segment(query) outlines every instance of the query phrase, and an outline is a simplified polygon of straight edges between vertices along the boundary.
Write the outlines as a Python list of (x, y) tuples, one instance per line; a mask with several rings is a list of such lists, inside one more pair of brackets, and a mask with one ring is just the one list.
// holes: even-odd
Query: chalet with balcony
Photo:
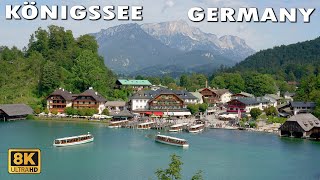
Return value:
[(172, 90), (161, 88), (162, 89), (154, 90), (140, 91), (136, 93), (132, 96), (130, 98), (129, 104), (130, 108), (133, 112), (148, 115), (155, 115), (159, 116), (166, 115), (175, 116), (173, 115), (182, 116), (187, 116), (191, 115), (187, 107), (188, 104), (197, 104), (197, 98), (190, 93), (186, 91), (182, 90)]
[(58, 113), (63, 113), (65, 108), (68, 107), (72, 107), (72, 102), (76, 97), (76, 95), (74, 95), (70, 92), (69, 92), (64, 89), (60, 88), (56, 90), (47, 97), (47, 108), (50, 112), (55, 111), (60, 112)]
[(201, 95), (202, 93), (203, 100), (209, 104), (213, 104), (222, 103), (222, 104), (226, 103), (231, 100), (231, 92), (227, 89), (219, 89), (203, 88), (205, 89), (201, 89), (198, 91)]
[(73, 100), (73, 106), (75, 109), (88, 108), (97, 109), (100, 115), (105, 108), (105, 104), (107, 100), (101, 95), (97, 92), (91, 87), (89, 89), (80, 94), (74, 99)]
[(263, 110), (268, 107), (270, 106), (270, 101), (261, 97), (257, 97), (259, 98), (242, 98), (234, 99), (228, 102), (227, 108), (227, 112), (232, 113), (237, 113), (240, 109), (240, 112), (247, 113), (249, 113), (253, 108), (257, 108), (261, 110)]
[(185, 108), (186, 108), (186, 106), (183, 99), (182, 99), (177, 95), (173, 93), (167, 92), (168, 93), (162, 92), (164, 93), (159, 94), (153, 98), (148, 101), (149, 109), (152, 110), (179, 110)]

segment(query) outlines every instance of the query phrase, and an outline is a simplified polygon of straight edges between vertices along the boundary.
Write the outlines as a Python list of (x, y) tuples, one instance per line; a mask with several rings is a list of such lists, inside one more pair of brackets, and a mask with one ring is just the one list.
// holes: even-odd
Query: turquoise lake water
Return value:
[[(154, 142), (153, 138), (157, 131), (150, 130), (116, 129), (111, 129), (101, 124), (96, 124), (36, 121), (20, 121), (16, 122), (0, 123), (0, 180), (12, 179), (31, 180), (62, 180), (66, 179), (89, 180), (123, 180), (127, 179), (138, 180), (156, 179), (154, 173), (157, 168), (166, 168), (170, 160), (170, 155), (175, 153), (181, 156), (184, 163), (183, 168), (183, 179), (189, 179), (197, 170), (202, 170), (205, 179), (282, 179), (299, 180), (320, 179), (320, 142), (299, 139), (281, 138), (272, 134), (238, 131), (209, 129), (199, 134), (180, 133), (171, 135), (188, 140), (190, 145), (189, 149), (184, 149)], [(7, 152), (8, 148), (40, 148), (42, 157), (42, 171), (40, 175), (9, 175), (7, 168)], [(52, 146), (53, 139), (61, 137), (84, 134), (90, 131), (96, 139), (93, 143), (70, 147), (57, 148)]]

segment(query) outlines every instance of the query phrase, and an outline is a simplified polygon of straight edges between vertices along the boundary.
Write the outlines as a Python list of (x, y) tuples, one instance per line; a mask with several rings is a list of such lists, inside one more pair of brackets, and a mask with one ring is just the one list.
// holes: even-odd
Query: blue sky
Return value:
[[(215, 34), (219, 36), (226, 35), (236, 35), (246, 40), (247, 44), (256, 50), (265, 49), (279, 45), (295, 43), (301, 41), (310, 40), (320, 36), (319, 24), (320, 20), (320, 0), (270, 0), (266, 1), (256, 0), (107, 0), (50, 0), (52, 1), (44, 0), (40, 1), (36, 1), (38, 5), (84, 5), (88, 7), (94, 5), (106, 6), (109, 5), (141, 5), (144, 7), (143, 14), (144, 20), (136, 23), (148, 23), (181, 20), (185, 20), (192, 26), (198, 27), (203, 31)], [(241, 23), (216, 23), (208, 22), (194, 23), (189, 20), (187, 14), (189, 9), (196, 6), (205, 8), (212, 7), (231, 7), (236, 9), (240, 7), (257, 7), (261, 11), (268, 7), (274, 8), (276, 12), (281, 8), (317, 8), (313, 14), (310, 23), (303, 23), (298, 15), (298, 23)], [(31, 21), (21, 20), (5, 20), (5, 5), (9, 4), (14, 5), (14, 4), (23, 5), (24, 1), (14, 0), (0, 0), (0, 45), (4, 45), (11, 46), (15, 45), (21, 48), (27, 45), (30, 35), (39, 27), (45, 27), (51, 24), (62, 26), (73, 31), (75, 36), (77, 36), (88, 33), (97, 32), (101, 29), (105, 29), (109, 27), (125, 23), (131, 23), (131, 21), (105, 21), (101, 20), (97, 21), (88, 21), (90, 20), (78, 21), (71, 20), (65, 21), (51, 21), (35, 20)]]

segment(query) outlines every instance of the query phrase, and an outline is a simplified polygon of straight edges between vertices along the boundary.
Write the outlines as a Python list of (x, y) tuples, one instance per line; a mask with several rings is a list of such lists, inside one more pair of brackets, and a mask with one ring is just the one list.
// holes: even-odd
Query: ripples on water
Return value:
[[(110, 129), (101, 124), (52, 122), (21, 121), (21, 122), (0, 123), (0, 134), (2, 138), (0, 145), (0, 179), (55, 179), (117, 179), (121, 180), (128, 179), (156, 179), (154, 175), (155, 170), (159, 168), (166, 168), (169, 162), (171, 154), (175, 153), (181, 156), (184, 163), (183, 168), (184, 179), (189, 179), (198, 170), (204, 171), (205, 179), (313, 179), (319, 179), (320, 175), (319, 167), (320, 163), (320, 142), (299, 139), (281, 138), (272, 134), (238, 131), (211, 129), (199, 134), (177, 133), (165, 133), (167, 134), (189, 140), (190, 147), (185, 149), (154, 142), (154, 138), (158, 131), (148, 130), (120, 129)], [(7, 170), (7, 148), (40, 148), (42, 153), (42, 173), (38, 175), (8, 175)], [(52, 143), (55, 138), (83, 134), (89, 131), (94, 135), (95, 139), (93, 143), (61, 148), (52, 147)]]

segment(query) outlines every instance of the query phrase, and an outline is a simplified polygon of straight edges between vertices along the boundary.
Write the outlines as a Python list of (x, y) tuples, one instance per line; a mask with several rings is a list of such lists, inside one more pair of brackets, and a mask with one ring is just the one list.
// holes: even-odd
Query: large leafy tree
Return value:
[(217, 88), (223, 88), (228, 89), (232, 92), (234, 93), (238, 93), (242, 91), (245, 91), (245, 82), (240, 73), (224, 73), (216, 76), (215, 76), (211, 82), (211, 86)]
[(59, 68), (54, 62), (48, 61), (44, 64), (43, 69), (41, 74), (40, 83), (40, 94), (47, 94), (51, 92), (60, 85), (60, 73)]

